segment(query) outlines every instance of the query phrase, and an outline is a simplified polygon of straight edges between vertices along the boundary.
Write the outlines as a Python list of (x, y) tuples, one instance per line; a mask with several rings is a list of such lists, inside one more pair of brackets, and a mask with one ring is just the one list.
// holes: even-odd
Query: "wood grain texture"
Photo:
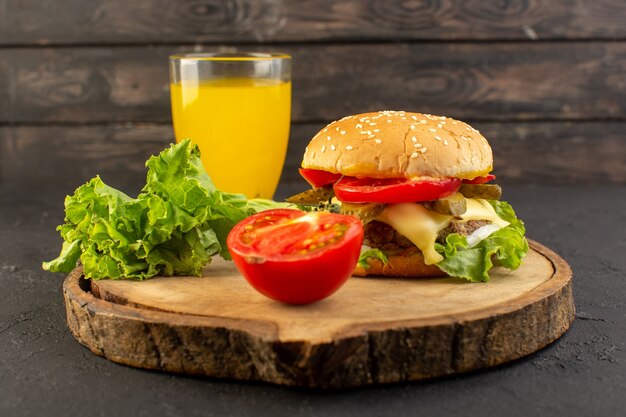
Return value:
[[(89, 290), (89, 282), (81, 279), (81, 270), (77, 269), (65, 280), (64, 287), (68, 325), (75, 338), (95, 353), (116, 362), (138, 367), (214, 377), (262, 381), (287, 385), (327, 388), (336, 388), (416, 380), (469, 371), (495, 365), (527, 355), (555, 340), (567, 330), (574, 318), (570, 268), (559, 256), (533, 241), (533, 250), (520, 270), (507, 273), (486, 284), (453, 284), (451, 279), (417, 280), (379, 280), (354, 278), (334, 296), (324, 302), (302, 307), (287, 306), (267, 300), (251, 291), (228, 292), (216, 281), (216, 291), (201, 298), (216, 304), (228, 302), (230, 306), (217, 312), (212, 304), (201, 304), (196, 314), (173, 313), (193, 293), (183, 292), (175, 284), (172, 292), (155, 291), (159, 281), (148, 281), (145, 294), (158, 304), (142, 308), (134, 301), (142, 291), (121, 292), (112, 302), (95, 297)], [(426, 302), (432, 305), (459, 297), (465, 298), (452, 306), (449, 313), (430, 314), (414, 300), (399, 302), (405, 296), (417, 297), (414, 290), (402, 290), (424, 285)], [(471, 292), (479, 286), (501, 295), (503, 302), (485, 302), (480, 294)], [(94, 292), (106, 298), (116, 283), (97, 283)], [(378, 307), (364, 310), (356, 306), (364, 298)], [(518, 284), (527, 288), (514, 296), (503, 295)], [(173, 301), (158, 306), (161, 296)], [(524, 276), (535, 283), (529, 287), (525, 282)], [(147, 282), (121, 283), (141, 286)], [(362, 298), (350, 298), (351, 291)], [(361, 314), (350, 315), (350, 308)]]
[[(265, 46), (263, 50), (280, 49), (294, 56), (293, 118), (296, 122), (338, 119), (347, 114), (391, 108), (410, 110), (476, 120), (623, 119), (626, 112), (626, 43), (566, 43), (410, 44), (402, 43), (386, 44)], [(165, 122), (170, 120), (170, 111), (167, 58), (170, 53), (189, 51), (187, 47), (99, 47), (95, 48), (46, 48), (5, 50), (0, 65), (0, 123), (87, 122)]]
[(182, 0), (178, 1), (158, 0), (129, 1), (119, 0), (3, 0), (0, 4), (0, 44), (23, 45), (126, 43), (220, 43), (277, 41), (281, 42), (379, 40), (404, 40), (581, 39), (622, 39), (626, 37), (626, 26), (622, 23), (626, 7), (622, 0), (577, 1), (573, 0), (544, 1), (532, 0), (497, 1), (467, 0), (429, 0), (413, 1), (345, 0)]
[(376, 327), (394, 326), (407, 321), (421, 320), (434, 321), (452, 317), (462, 321), (467, 313), (509, 303), (549, 281), (553, 274), (553, 268), (550, 261), (537, 252), (531, 251), (520, 270), (511, 273), (507, 270), (493, 270), (489, 283), (477, 286), (453, 278), (399, 279), (383, 278), (351, 279), (333, 296), (317, 303), (295, 306), (275, 302), (254, 290), (240, 274), (234, 264), (218, 257), (203, 272), (203, 277), (158, 277), (140, 282), (125, 280), (100, 280), (91, 282), (90, 290), (97, 298), (117, 304), (152, 310), (223, 319), (229, 321), (271, 323), (272, 335), (280, 342), (308, 341), (312, 344), (326, 342), (352, 334), (354, 326), (359, 329), (376, 323)]
[[(162, 150), (174, 138), (170, 125), (121, 124), (123, 125), (0, 127), (0, 183), (13, 184), (19, 187), (48, 186), (62, 186), (69, 192), (88, 179), (98, 174), (110, 185), (133, 183), (139, 186), (145, 178), (145, 162), (149, 156)], [(500, 180), (506, 182), (553, 184), (626, 184), (626, 123), (622, 122), (517, 122), (513, 123), (473, 123), (489, 139), (495, 154), (495, 172)], [(316, 132), (323, 127), (324, 123), (293, 124), (287, 158), (281, 182), (301, 182), (303, 190), (306, 186), (297, 173), (305, 147)]]
[(145, 184), (146, 169), (144, 165), (149, 156), (158, 153), (174, 140), (171, 125), (159, 125), (124, 124), (120, 125), (88, 126), (42, 126), (0, 127), (0, 183), (31, 187), (36, 186), (62, 186), (69, 193), (81, 184), (98, 174), (108, 183), (113, 186), (127, 183), (140, 185)]

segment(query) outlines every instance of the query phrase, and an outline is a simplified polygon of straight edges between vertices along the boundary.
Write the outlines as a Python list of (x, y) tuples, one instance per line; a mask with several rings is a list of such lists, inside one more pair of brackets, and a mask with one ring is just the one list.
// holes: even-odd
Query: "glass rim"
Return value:
[(188, 53), (174, 54), (169, 56), (170, 61), (219, 61), (227, 62), (250, 61), (257, 61), (291, 59), (292, 57), (288, 54), (280, 52), (213, 52), (202, 52), (198, 53)]

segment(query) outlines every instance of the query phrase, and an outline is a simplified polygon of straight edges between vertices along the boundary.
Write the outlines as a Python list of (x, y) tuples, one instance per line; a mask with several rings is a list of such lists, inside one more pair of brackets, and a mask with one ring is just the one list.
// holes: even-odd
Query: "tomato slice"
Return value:
[(355, 217), (325, 212), (307, 212), (291, 209), (275, 209), (258, 213), (243, 220), (232, 229), (227, 238), (227, 245), (237, 267), (248, 282), (261, 293), (275, 300), (293, 304), (303, 304), (318, 301), (330, 295), (340, 288), (350, 276), (357, 262), (363, 238), (363, 228), (361, 222)]
[(463, 183), (470, 184), (481, 184), (486, 183), (492, 181), (497, 178), (496, 177), (496, 176), (492, 174), (487, 174), (489, 175), (473, 178), (475, 179), (467, 180), (468, 179), (463, 180)]
[(327, 171), (311, 169), (300, 168), (299, 171), (302, 177), (312, 186), (317, 188), (326, 185), (336, 182), (343, 175), (339, 174), (331, 173)]
[(461, 184), (461, 180), (455, 178), (414, 180), (402, 178), (381, 179), (344, 177), (334, 184), (334, 192), (337, 198), (344, 202), (364, 203), (368, 202), (391, 203), (417, 202), (434, 200), (451, 195), (457, 191)]

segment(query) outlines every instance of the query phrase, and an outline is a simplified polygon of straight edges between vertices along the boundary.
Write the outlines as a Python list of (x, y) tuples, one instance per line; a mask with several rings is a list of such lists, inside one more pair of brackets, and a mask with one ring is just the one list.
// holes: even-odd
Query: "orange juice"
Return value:
[(249, 198), (271, 198), (278, 183), (286, 154), (289, 132), (291, 100), (291, 83), (277, 80), (246, 78), (226, 78), (211, 80), (177, 82), (170, 85), (174, 128), (177, 142), (188, 138), (199, 146), (203, 165), (217, 187), (222, 191), (243, 193)]

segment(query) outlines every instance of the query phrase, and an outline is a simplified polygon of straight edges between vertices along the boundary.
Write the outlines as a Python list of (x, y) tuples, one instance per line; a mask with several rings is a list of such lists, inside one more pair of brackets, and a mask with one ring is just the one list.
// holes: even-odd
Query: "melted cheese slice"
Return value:
[(450, 216), (427, 210), (423, 205), (414, 203), (404, 203), (388, 205), (376, 220), (388, 224), (401, 234), (408, 238), (424, 255), (425, 264), (430, 265), (435, 264), (443, 260), (443, 256), (435, 250), (435, 243), (438, 233), (445, 228), (452, 222), (458, 222), (462, 223), (472, 220), (487, 220), (500, 227), (505, 227), (510, 224), (498, 217), (494, 209), (485, 199), (466, 199), (467, 211), (462, 215), (460, 220)]

